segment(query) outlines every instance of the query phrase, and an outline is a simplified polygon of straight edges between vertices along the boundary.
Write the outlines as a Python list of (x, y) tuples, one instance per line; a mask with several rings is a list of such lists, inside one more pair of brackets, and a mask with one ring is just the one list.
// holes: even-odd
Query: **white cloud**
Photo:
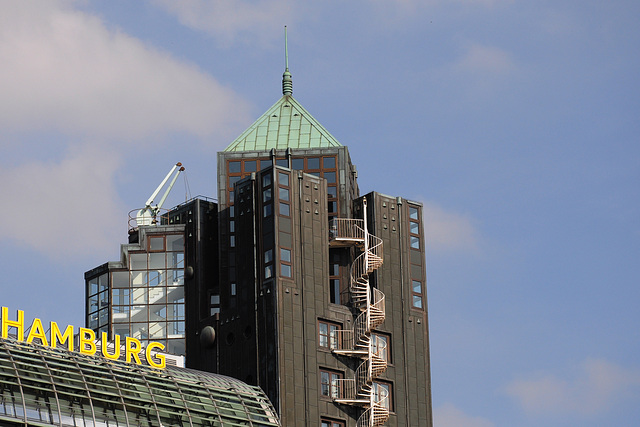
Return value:
[(478, 233), (474, 225), (474, 220), (468, 216), (455, 212), (446, 210), (434, 203), (430, 202), (423, 202), (423, 217), (425, 229), (426, 241), (426, 247), (429, 252), (461, 250), (476, 250), (478, 246)]
[(9, 239), (58, 259), (76, 256), (113, 253), (115, 236), (122, 236), (126, 231), (126, 220), (113, 184), (113, 175), (120, 162), (112, 153), (93, 148), (87, 148), (71, 154), (60, 162), (34, 162), (0, 170), (0, 199), (5, 207), (4, 219), (0, 224), (0, 239)]
[(460, 58), (454, 66), (454, 69), (465, 72), (478, 73), (497, 75), (502, 75), (507, 74), (516, 68), (514, 60), (509, 53), (504, 50), (494, 46), (487, 46), (475, 43), (468, 48), (463, 57)]
[(592, 415), (604, 412), (611, 408), (617, 401), (640, 391), (640, 369), (632, 369), (621, 367), (604, 360), (587, 359), (577, 370), (572, 378), (564, 378), (551, 374), (541, 373), (530, 379), (517, 379), (507, 386), (506, 390), (509, 395), (518, 401), (525, 411), (536, 414), (561, 413), (571, 413), (581, 415)]
[(70, 2), (47, 0), (23, 2), (2, 2), (0, 12), (0, 127), (22, 131), (55, 129), (67, 133), (76, 133), (133, 139), (175, 131), (192, 133), (201, 137), (218, 133), (227, 138), (231, 128), (235, 134), (240, 123), (249, 122), (249, 108), (245, 101), (193, 65), (185, 64), (121, 32), (109, 30), (99, 18), (70, 8)]
[(263, 0), (252, 1), (240, 0), (218, 0), (214, 1), (200, 0), (184, 0), (180, 1), (168, 0), (154, 0), (154, 3), (162, 7), (170, 13), (174, 14), (183, 25), (215, 36), (220, 43), (228, 44), (238, 39), (248, 43), (262, 43), (276, 38), (281, 39), (283, 26), (287, 23), (291, 24), (294, 18), (294, 2), (290, 0), (281, 1)]
[(495, 424), (485, 418), (469, 416), (449, 402), (444, 404), (434, 410), (434, 425), (440, 427), (493, 427)]

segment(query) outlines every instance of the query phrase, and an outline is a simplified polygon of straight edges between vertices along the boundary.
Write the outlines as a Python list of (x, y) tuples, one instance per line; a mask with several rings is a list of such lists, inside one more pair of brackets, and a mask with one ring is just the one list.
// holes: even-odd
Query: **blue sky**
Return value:
[[(126, 240), (127, 213), (141, 206), (175, 161), (185, 165), (191, 195), (215, 196), (216, 155), (280, 97), (283, 67), (283, 26), (288, 24), (290, 64), (296, 97), (349, 151), (358, 168), (360, 188), (422, 201), (425, 209), (434, 418), (438, 427), (637, 425), (640, 415), (640, 102), (640, 3), (636, 1), (392, 0), (302, 2), (284, 1), (92, 1), (50, 0), (0, 3), (0, 190), (4, 219), (0, 224), (2, 306), (25, 310), (27, 317), (81, 326), (83, 322), (83, 271), (119, 257), (119, 245)], [(168, 204), (180, 203), (187, 193), (180, 180)]]

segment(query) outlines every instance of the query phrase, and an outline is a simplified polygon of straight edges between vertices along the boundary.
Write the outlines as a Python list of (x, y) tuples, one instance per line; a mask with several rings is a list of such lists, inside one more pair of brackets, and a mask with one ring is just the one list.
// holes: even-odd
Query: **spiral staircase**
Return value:
[(334, 402), (359, 406), (366, 408), (356, 423), (356, 427), (371, 427), (383, 425), (389, 417), (388, 398), (386, 391), (375, 386), (374, 381), (387, 369), (386, 344), (373, 339), (371, 332), (385, 321), (385, 297), (383, 293), (369, 284), (369, 275), (383, 264), (382, 239), (368, 233), (367, 224), (366, 199), (363, 199), (363, 219), (333, 219), (330, 228), (330, 247), (355, 247), (361, 252), (352, 263), (350, 271), (350, 291), (352, 304), (359, 312), (355, 320), (353, 329), (335, 331), (332, 338), (339, 346), (332, 350), (335, 354), (351, 357), (359, 358), (361, 362), (355, 372), (354, 378), (338, 379), (332, 386), (335, 390), (333, 396)]

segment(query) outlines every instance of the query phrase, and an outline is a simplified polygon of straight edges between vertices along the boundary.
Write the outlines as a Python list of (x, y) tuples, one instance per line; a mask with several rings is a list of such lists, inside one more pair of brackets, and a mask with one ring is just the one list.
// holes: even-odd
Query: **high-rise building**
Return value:
[(347, 150), (293, 96), (292, 78), (287, 67), (283, 76), (283, 96), (218, 156), (218, 204), (198, 198), (172, 210), (155, 225), (140, 225), (132, 230), (130, 243), (122, 246), (122, 260), (87, 272), (87, 326), (95, 330), (167, 343), (167, 351), (185, 355), (187, 367), (224, 374), (261, 387), (279, 412), (283, 425), (335, 427), (358, 426), (432, 426), (424, 237), (421, 203), (373, 192), (360, 196), (356, 169)]

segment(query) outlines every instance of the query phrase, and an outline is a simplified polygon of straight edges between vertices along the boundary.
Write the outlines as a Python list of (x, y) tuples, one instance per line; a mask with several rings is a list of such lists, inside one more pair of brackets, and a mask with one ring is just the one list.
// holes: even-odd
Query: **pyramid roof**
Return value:
[(342, 146), (292, 95), (285, 94), (223, 151), (227, 152), (242, 151), (268, 151), (272, 149), (280, 150), (289, 148), (296, 149), (306, 149), (336, 147)]

